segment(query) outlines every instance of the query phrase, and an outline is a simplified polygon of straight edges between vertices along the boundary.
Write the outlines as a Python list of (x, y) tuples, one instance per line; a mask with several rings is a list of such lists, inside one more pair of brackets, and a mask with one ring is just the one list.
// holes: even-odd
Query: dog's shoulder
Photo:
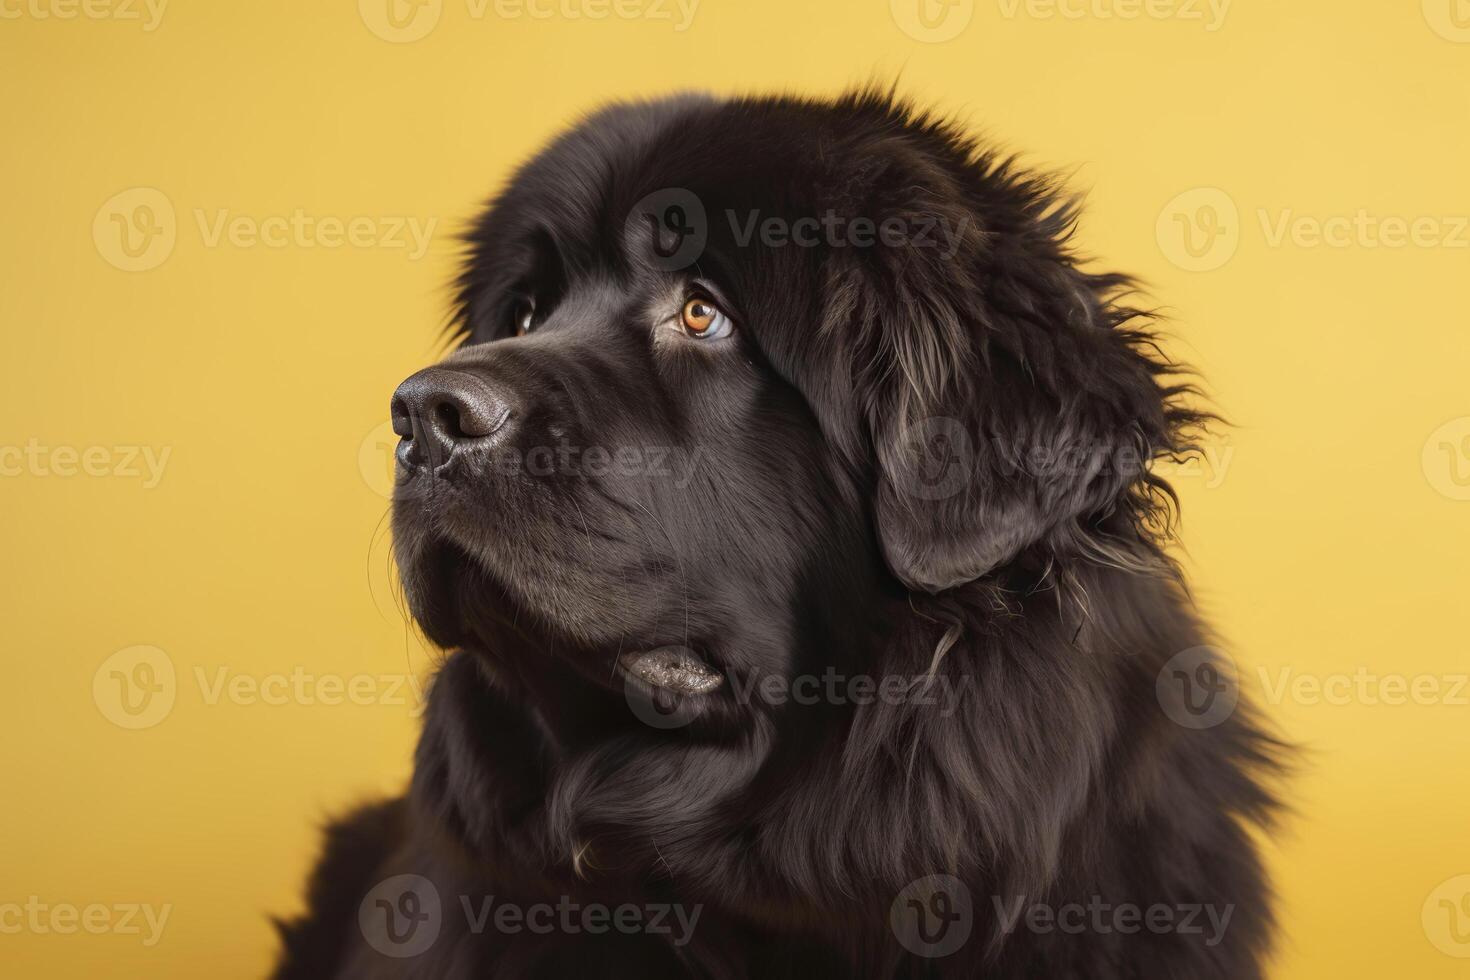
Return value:
[(322, 850), (307, 889), (307, 910), (299, 918), (275, 921), (282, 941), (282, 954), (273, 977), (277, 980), (319, 980), (333, 975), (358, 912), (358, 905), (378, 871), (403, 840), (407, 824), (407, 800), (397, 798), (364, 806), (331, 823), (325, 830)]

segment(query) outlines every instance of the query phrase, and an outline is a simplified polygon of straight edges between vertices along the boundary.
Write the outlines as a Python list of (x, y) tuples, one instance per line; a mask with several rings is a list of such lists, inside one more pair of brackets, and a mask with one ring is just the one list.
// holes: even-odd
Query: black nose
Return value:
[(397, 450), (399, 462), (408, 467), (428, 466), (436, 470), (445, 464), (458, 449), (488, 440), (504, 427), (512, 414), (509, 400), (486, 382), (468, 373), (440, 368), (428, 368), (409, 377), (395, 391), (391, 404), (393, 430), (403, 438)]

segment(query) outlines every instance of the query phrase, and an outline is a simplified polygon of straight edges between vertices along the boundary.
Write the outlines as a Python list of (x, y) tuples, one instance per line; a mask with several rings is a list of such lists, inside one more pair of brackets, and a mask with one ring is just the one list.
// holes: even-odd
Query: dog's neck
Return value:
[[(1147, 635), (1148, 607), (1177, 601), (1165, 584), (1098, 570), (1116, 580), (1106, 593), (1130, 608), (1088, 609), (1085, 581), (1019, 595), (1006, 589), (1007, 604), (999, 608), (995, 584), (929, 597), (877, 602), (855, 670), (880, 670), (903, 681), (903, 698), (760, 713), (743, 737), (729, 741), (627, 725), (627, 706), (574, 673), (507, 671), (482, 651), (466, 649), (449, 656), (433, 686), (414, 777), (413, 803), (440, 838), (496, 878), (545, 880), (560, 889), (643, 888), (665, 877), (801, 920), (817, 892), (830, 903), (877, 901), (918, 876), (941, 872), (1002, 882), (1017, 893), (1034, 893), (1054, 877), (1065, 830), (1087, 805), (1121, 724), (1105, 691), (1154, 661), (1151, 649), (1190, 641)], [(1027, 772), (1011, 772), (988, 746), (1016, 743), (1025, 732)], [(874, 746), (907, 745), (901, 756), (880, 753)], [(1047, 727), (1044, 719), (1061, 712), (1072, 723)], [(827, 713), (804, 726), (802, 711)], [(874, 841), (874, 813), (886, 831)], [(744, 822), (729, 819), (736, 799)], [(1066, 657), (1064, 666), (1038, 661)]]

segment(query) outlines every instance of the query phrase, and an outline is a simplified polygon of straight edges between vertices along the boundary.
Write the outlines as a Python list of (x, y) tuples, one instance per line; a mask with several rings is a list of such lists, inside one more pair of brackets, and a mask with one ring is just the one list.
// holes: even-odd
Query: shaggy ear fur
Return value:
[(977, 157), (961, 170), (909, 152), (895, 152), (889, 170), (873, 175), (870, 206), (913, 229), (936, 228), (937, 241), (916, 233), (896, 248), (880, 248), (850, 262), (840, 312), (859, 325), (861, 355), (870, 367), (854, 370), (877, 468), (875, 518), (886, 562), (908, 588), (936, 593), (979, 578), (1006, 565), (1034, 545), (1076, 549), (1117, 562), (1127, 545), (1100, 537), (1096, 522), (1125, 506), (1134, 491), (1151, 487), (1146, 465), (1155, 454), (1173, 453), (1176, 430), (1189, 414), (1170, 404), (1186, 386), (1162, 386), (1163, 367), (1147, 356), (1150, 338), (1123, 326), (1136, 313), (1115, 307), (1110, 298), (1128, 282), (1121, 276), (1086, 274), (1077, 269), (1066, 245), (1076, 213), (1047, 180), (1015, 173), (1008, 163)]

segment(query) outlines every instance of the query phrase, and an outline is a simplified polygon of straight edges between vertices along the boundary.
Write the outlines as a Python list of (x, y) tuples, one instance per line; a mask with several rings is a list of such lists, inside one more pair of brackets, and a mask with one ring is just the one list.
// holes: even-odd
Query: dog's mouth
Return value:
[(709, 664), (693, 650), (680, 646), (663, 646), (651, 650), (625, 653), (620, 657), (620, 664), (626, 672), (655, 688), (683, 695), (706, 695), (720, 688), (725, 682), (725, 676)]

